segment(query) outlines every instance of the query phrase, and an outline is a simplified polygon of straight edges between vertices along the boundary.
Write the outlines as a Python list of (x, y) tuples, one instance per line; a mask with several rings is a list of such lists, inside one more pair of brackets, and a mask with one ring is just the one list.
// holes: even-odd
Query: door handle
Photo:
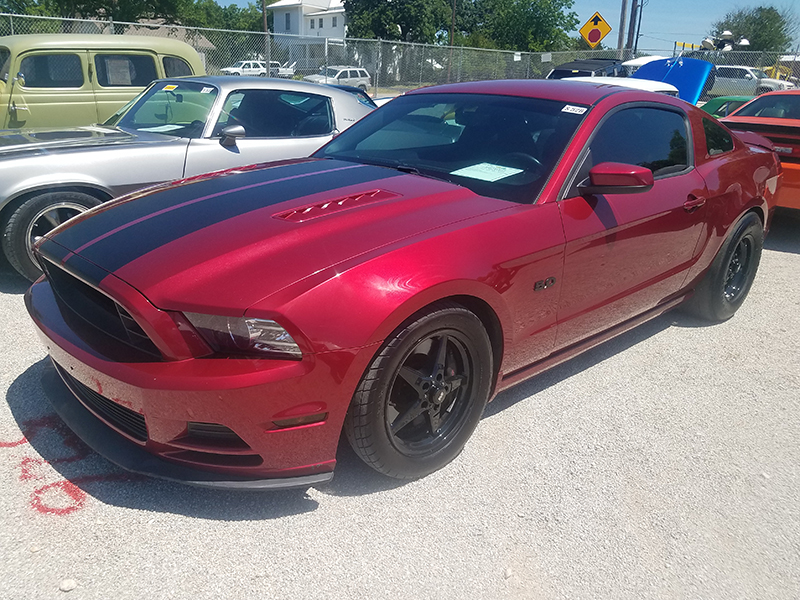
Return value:
[(683, 205), (684, 209), (688, 212), (692, 212), (703, 206), (706, 202), (706, 199), (703, 197), (697, 197), (693, 195), (689, 195), (688, 199)]

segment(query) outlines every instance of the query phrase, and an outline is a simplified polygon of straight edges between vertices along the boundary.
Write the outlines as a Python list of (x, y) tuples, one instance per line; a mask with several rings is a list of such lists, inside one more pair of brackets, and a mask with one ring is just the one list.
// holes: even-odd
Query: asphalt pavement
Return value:
[(496, 397), (460, 458), (441, 472), (406, 484), (375, 474), (342, 445), (333, 482), (306, 490), (275, 493), (237, 493), (202, 490), (126, 474), (83, 446), (58, 421), (40, 387), (46, 357), (23, 306), (24, 281), (0, 263), (0, 465), (0, 599), (317, 599), (431, 599), (578, 598), (797, 599), (800, 589), (800, 214), (785, 212), (777, 215), (752, 292), (738, 314), (726, 323), (710, 326), (675, 312), (663, 316)]

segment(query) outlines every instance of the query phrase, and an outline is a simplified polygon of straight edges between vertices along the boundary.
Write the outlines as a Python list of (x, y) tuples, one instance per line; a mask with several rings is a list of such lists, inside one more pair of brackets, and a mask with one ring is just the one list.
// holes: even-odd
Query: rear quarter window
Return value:
[(166, 77), (172, 77), (189, 76), (194, 74), (191, 67), (188, 62), (181, 58), (170, 56), (163, 56), (163, 62), (164, 72)]
[(732, 137), (728, 132), (715, 122), (704, 118), (703, 125), (706, 141), (707, 152), (709, 156), (715, 156), (733, 150), (734, 145)]

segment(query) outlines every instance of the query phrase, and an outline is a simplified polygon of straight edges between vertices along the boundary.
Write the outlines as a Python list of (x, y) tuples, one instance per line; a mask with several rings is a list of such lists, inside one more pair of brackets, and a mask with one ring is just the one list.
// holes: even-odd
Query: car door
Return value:
[[(187, 152), (185, 177), (210, 171), (268, 161), (308, 156), (332, 138), (336, 122), (329, 97), (310, 93), (268, 89), (242, 89), (230, 93), (225, 100), (215, 125), (207, 137), (191, 140)], [(246, 134), (229, 145), (223, 145), (222, 130), (230, 125), (242, 125)]]
[[(705, 181), (693, 166), (693, 142), (688, 118), (680, 109), (646, 104), (620, 106), (606, 116), (589, 143), (571, 184), (559, 203), (566, 239), (566, 250), (558, 314), (557, 348), (562, 348), (621, 323), (658, 305), (678, 292), (694, 259), (704, 216)], [(592, 166), (606, 162), (634, 164), (650, 168), (654, 174), (654, 185), (648, 192), (581, 196), (577, 189)]]
[(13, 83), (13, 90), (9, 98), (4, 123), (5, 128), (40, 127), (55, 127), (78, 123), (87, 124), (98, 122), (94, 91), (88, 77), (88, 55), (87, 51), (29, 51), (21, 55), (17, 68), (12, 70), (13, 74), (22, 73), (23, 77)]

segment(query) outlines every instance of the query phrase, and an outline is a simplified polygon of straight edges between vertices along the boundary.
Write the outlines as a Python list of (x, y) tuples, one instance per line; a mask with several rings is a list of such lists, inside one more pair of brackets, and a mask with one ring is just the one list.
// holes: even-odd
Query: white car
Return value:
[(613, 85), (641, 90), (661, 93), (677, 97), (680, 91), (674, 86), (668, 83), (643, 79), (612, 77), (575, 77), (568, 80), (573, 81), (585, 82), (589, 83)]
[(794, 84), (790, 82), (769, 78), (767, 74), (760, 69), (746, 66), (717, 66), (714, 72), (715, 77), (713, 85), (708, 93), (709, 96), (754, 96), (767, 92), (795, 88)]
[(331, 66), (329, 67), (322, 67), (319, 74), (312, 75), (304, 77), (304, 80), (317, 83), (343, 85), (361, 88), (366, 91), (370, 87), (371, 83), (370, 75), (365, 69), (351, 66)]
[(251, 60), (246, 61), (239, 61), (230, 67), (227, 67), (220, 69), (222, 73), (226, 75), (245, 76), (266, 76), (268, 71), (265, 61)]

